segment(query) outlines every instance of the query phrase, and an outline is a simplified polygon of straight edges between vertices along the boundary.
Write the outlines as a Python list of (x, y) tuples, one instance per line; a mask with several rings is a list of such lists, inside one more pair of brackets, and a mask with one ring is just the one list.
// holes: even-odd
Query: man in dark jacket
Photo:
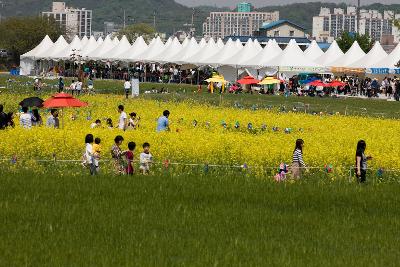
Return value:
[(7, 119), (8, 121), (7, 114), (3, 111), (4, 107), (1, 103), (0, 105), (0, 130), (2, 130), (6, 128), (7, 124)]

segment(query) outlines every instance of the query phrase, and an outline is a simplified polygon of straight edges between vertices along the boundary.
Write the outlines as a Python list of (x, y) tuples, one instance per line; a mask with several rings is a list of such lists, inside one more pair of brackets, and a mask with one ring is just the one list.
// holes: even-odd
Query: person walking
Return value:
[(85, 138), (85, 152), (83, 156), (83, 164), (89, 168), (91, 176), (96, 174), (96, 167), (94, 162), (93, 153), (93, 146), (94, 138), (92, 134), (87, 134)]
[(157, 122), (157, 129), (156, 127), (157, 132), (169, 131), (169, 119), (170, 112), (167, 110), (166, 109), (163, 113), (163, 116), (159, 117), (158, 121)]
[(59, 77), (58, 88), (58, 93), (59, 93), (63, 92), (64, 88), (64, 84), (65, 85), (62, 77)]
[(127, 100), (128, 98), (131, 87), (131, 84), (129, 80), (127, 79), (125, 79), (124, 86), (124, 90), (126, 97)]
[(128, 123), (128, 118), (126, 112), (124, 112), (124, 107), (123, 105), (119, 105), (118, 107), (118, 111), (120, 114), (120, 115), (118, 123), (118, 128), (121, 130), (125, 131), (127, 129)]
[(357, 144), (356, 155), (356, 176), (359, 183), (363, 183), (366, 182), (367, 160), (372, 160), (372, 156), (365, 156), (366, 142), (363, 140), (359, 140)]
[(295, 148), (293, 152), (292, 165), (292, 175), (294, 179), (298, 179), (302, 177), (301, 176), (302, 170), (301, 169), (306, 167), (306, 165), (303, 160), (303, 153), (304, 141), (301, 139), (297, 139), (296, 141)]
[(115, 137), (113, 146), (111, 148), (111, 156), (113, 160), (113, 165), (115, 174), (119, 175), (123, 175), (125, 172), (124, 160), (123, 157), (126, 153), (121, 150), (121, 146), (124, 139), (122, 136), (119, 135)]

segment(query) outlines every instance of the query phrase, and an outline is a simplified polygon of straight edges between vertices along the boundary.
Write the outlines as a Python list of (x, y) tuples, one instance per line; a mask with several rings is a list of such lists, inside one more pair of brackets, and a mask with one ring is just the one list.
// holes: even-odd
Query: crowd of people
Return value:
[[(328, 86), (318, 86), (310, 85), (300, 80), (300, 77), (294, 76), (275, 85), (260, 86), (256, 84), (252, 85), (242, 85), (236, 82), (230, 85), (228, 91), (230, 93), (257, 93), (261, 94), (274, 95), (278, 94), (286, 96), (294, 95), (301, 96), (319, 97), (337, 95), (364, 96), (370, 98), (375, 97), (384, 96), (388, 99), (400, 100), (400, 78), (396, 77), (392, 78), (386, 77), (380, 82), (375, 78), (368, 78), (370, 77), (360, 78), (357, 76), (350, 76), (344, 75), (336, 78), (335, 80), (343, 83), (343, 85), (330, 87)], [(333, 81), (332, 77), (323, 78), (319, 77), (320, 81), (327, 84)], [(215, 86), (217, 92), (223, 92), (221, 84), (217, 83), (213, 86)], [(209, 91), (212, 92), (209, 85)]]
[[(115, 137), (113, 146), (111, 148), (111, 156), (113, 163), (114, 172), (119, 175), (127, 174), (131, 176), (134, 172), (133, 161), (134, 163), (134, 155), (136, 146), (136, 142), (129, 142), (126, 150), (121, 149), (124, 139), (121, 135)], [(99, 173), (99, 161), (101, 157), (101, 142), (100, 138), (94, 138), (93, 134), (88, 134), (85, 139), (85, 152), (83, 156), (83, 165), (89, 168), (90, 174), (95, 175)], [(131, 112), (128, 117), (124, 109), (125, 109), (123, 105), (118, 105), (118, 111), (120, 114), (117, 128), (123, 131), (131, 129), (137, 129), (139, 126), (140, 117), (135, 112)], [(142, 145), (143, 150), (139, 158), (140, 165), (139, 169), (142, 174), (147, 174), (150, 172), (150, 168), (153, 158), (150, 152), (150, 144), (146, 142)], [(157, 122), (156, 132), (169, 131), (169, 122), (168, 118), (170, 114), (169, 110), (165, 110), (162, 116), (160, 116)], [(101, 127), (101, 120), (98, 119), (90, 125), (92, 129)], [(113, 128), (112, 121), (109, 117), (107, 120), (107, 128)]]
[[(135, 142), (128, 142), (126, 150), (122, 148), (124, 139), (121, 135), (117, 135), (114, 140), (114, 143), (110, 150), (114, 172), (119, 175), (132, 175), (135, 171), (134, 165), (136, 144)], [(99, 164), (102, 157), (101, 139), (88, 133), (85, 138), (85, 149), (82, 164), (89, 169), (91, 175), (99, 174), (100, 168)], [(360, 183), (366, 182), (367, 165), (367, 161), (373, 158), (365, 155), (366, 144), (364, 140), (360, 140), (357, 145), (355, 164), (355, 173), (357, 178)], [(307, 171), (307, 167), (303, 159), (303, 154), (304, 142), (301, 138), (296, 141), (292, 159), (291, 174), (294, 179), (298, 179), (301, 177), (303, 170)], [(128, 116), (123, 105), (118, 105), (119, 116), (117, 128), (122, 131), (139, 128), (140, 117), (135, 112), (131, 112)], [(43, 121), (37, 109), (30, 110), (26, 107), (22, 107), (19, 121), (22, 128), (29, 129), (33, 127), (38, 127), (43, 125)], [(143, 150), (140, 154), (139, 159), (139, 169), (141, 174), (149, 174), (151, 165), (153, 162), (153, 158), (150, 152), (150, 144), (146, 142), (142, 145)], [(14, 127), (13, 116), (4, 112), (4, 106), (0, 104), (0, 129), (5, 129), (8, 127)], [(170, 112), (166, 109), (158, 119), (156, 127), (157, 132), (169, 131), (169, 120)], [(53, 128), (59, 128), (58, 110), (52, 109), (47, 119), (46, 126)], [(101, 120), (97, 119), (89, 126), (93, 129), (102, 127)], [(106, 128), (114, 128), (110, 117), (106, 121)], [(281, 168), (279, 176), (282, 172), (284, 175), (290, 171), (286, 168)]]
[[(33, 127), (38, 127), (43, 125), (43, 120), (40, 114), (38, 109), (31, 109), (30, 111), (28, 107), (21, 107), (19, 112), (15, 115), (19, 115), (20, 126), (24, 128), (29, 129)], [(13, 128), (16, 126), (14, 120), (15, 116), (14, 112), (4, 113), (4, 106), (0, 103), (0, 129)], [(57, 109), (52, 109), (46, 121), (46, 126), (53, 128), (59, 128), (59, 124), (58, 111)]]
[[(133, 175), (135, 171), (134, 165), (136, 144), (135, 142), (128, 142), (127, 147), (126, 151), (122, 147), (124, 139), (121, 135), (117, 135), (114, 140), (114, 143), (110, 150), (114, 173), (118, 175)], [(87, 134), (85, 138), (85, 150), (82, 163), (85, 167), (89, 169), (91, 175), (97, 175), (101, 169), (99, 163), (102, 156), (101, 138), (96, 138), (91, 134)], [(150, 144), (146, 142), (142, 145), (143, 150), (140, 154), (139, 159), (140, 166), (139, 169), (140, 173), (146, 175), (150, 173), (150, 167), (153, 162), (153, 157), (150, 151)]]

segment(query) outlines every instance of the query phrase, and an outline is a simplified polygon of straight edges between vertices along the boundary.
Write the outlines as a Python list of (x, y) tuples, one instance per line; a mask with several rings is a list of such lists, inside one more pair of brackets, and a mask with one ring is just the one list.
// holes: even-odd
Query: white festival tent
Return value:
[(53, 43), (51, 39), (50, 39), (48, 35), (46, 35), (39, 45), (34, 48), (28, 52), (20, 56), (20, 74), (23, 75), (30, 75), (32, 71), (35, 67), (35, 60), (37, 59), (37, 55), (49, 50), (53, 45)]
[(163, 50), (165, 51), (163, 51), (156, 56), (151, 59), (153, 62), (164, 63), (168, 63), (171, 56), (175, 55), (177, 51), (181, 51), (182, 49), (182, 45), (176, 37), (172, 40), (172, 41), (170, 45)]
[(103, 43), (103, 41), (104, 41), (102, 37), (99, 37), (97, 40), (97, 42), (99, 45)]
[(216, 43), (217, 47), (220, 49), (222, 49), (224, 47), (224, 43), (222, 39), (220, 38), (219, 37)]
[(242, 44), (240, 47), (235, 44), (235, 42), (233, 42), (231, 38), (229, 38), (224, 47), (219, 51), (217, 51), (209, 56), (204, 62), (205, 64), (215, 66), (219, 66), (226, 60), (234, 55), (240, 51), (243, 47)]
[(114, 37), (116, 38), (112, 38), (114, 39), (112, 40), (115, 47), (116, 46), (119, 44), (120, 40), (119, 41), (118, 37)]
[[(145, 62), (147, 58), (150, 58), (159, 54), (161, 50), (162, 51), (163, 51), (165, 46), (164, 45), (159, 36), (151, 42), (150, 43), (147, 49), (143, 52), (139, 54), (138, 54), (134, 57), (130, 57), (130, 60), (127, 61), (131, 62)], [(166, 45), (168, 42), (167, 40), (167, 42)]]
[(182, 43), (182, 48), (185, 48), (189, 43), (190, 40), (187, 36)]
[(156, 38), (152, 38), (152, 39), (148, 44), (149, 47), (151, 45), (155, 42)]
[(244, 64), (248, 59), (253, 57), (259, 53), (262, 49), (258, 42), (256, 43), (250, 38), (242, 49), (232, 56), (231, 57), (220, 62), (220, 65), (225, 65), (235, 67), (240, 66), (244, 66)]
[(89, 39), (85, 36), (83, 36), (81, 40), (81, 46), (83, 47), (87, 44)]
[(392, 69), (397, 68), (399, 67), (396, 67), (397, 64), (400, 60), (400, 42), (391, 53), (387, 56), (378, 62), (374, 64), (373, 64), (372, 68), (387, 68)]
[(339, 47), (336, 41), (334, 40), (326, 52), (321, 56), (314, 60), (317, 64), (318, 63), (323, 66), (329, 66), (330, 64), (331, 63), (335, 61), (344, 55), (344, 54), (340, 48)]
[(202, 48), (206, 46), (207, 42), (205, 39), (206, 38), (202, 38), (200, 42), (199, 43), (199, 47)]
[(332, 62), (328, 65), (331, 67), (340, 67), (338, 68), (346, 67), (350, 66), (353, 63), (357, 61), (366, 55), (365, 53), (360, 47), (357, 41), (355, 41), (347, 52), (342, 56), (333, 62)]
[(324, 53), (319, 46), (315, 40), (313, 40), (310, 45), (304, 52), (305, 56), (314, 61), (318, 58), (321, 57)]
[(69, 45), (62, 35), (60, 35), (60, 36), (56, 42), (54, 43), (52, 47), (42, 52), (37, 54), (37, 58), (48, 60), (52, 59), (52, 55), (57, 53), (64, 49)]
[(51, 59), (56, 61), (61, 60), (67, 60), (71, 59), (72, 56), (78, 54), (82, 48), (80, 40), (78, 36), (75, 36), (70, 44), (64, 49), (57, 53), (51, 55)]
[(95, 36), (91, 36), (89, 39), (89, 40), (86, 45), (82, 47), (81, 51), (81, 55), (83, 59), (86, 59), (87, 55), (95, 50), (102, 42), (102, 40), (100, 44), (99, 44), (94, 37)]
[(141, 36), (137, 38), (133, 44), (128, 50), (118, 54), (111, 58), (109, 59), (116, 61), (134, 62), (137, 58), (137, 56), (143, 53), (147, 50), (148, 47), (142, 36)]
[(179, 51), (175, 51), (175, 54), (167, 58), (164, 58), (167, 62), (172, 63), (182, 64), (186, 62), (186, 59), (192, 56), (196, 53), (198, 52), (199, 48), (200, 48), (198, 43), (197, 42), (194, 37), (190, 39), (188, 43), (183, 49)]
[(28, 52), (20, 56), (21, 59), (27, 58), (32, 59), (37, 59), (37, 55), (49, 50), (54, 44), (48, 35), (46, 35), (42, 41), (41, 40), (40, 44)]
[(205, 65), (206, 65), (204, 62), (210, 55), (219, 51), (221, 51), (220, 50), (213, 39), (211, 38), (210, 38), (206, 45), (195, 54), (186, 60), (185, 64), (192, 64), (200, 66)]
[(243, 46), (240, 40), (238, 38), (235, 42), (235, 45), (240, 48), (244, 47)]
[(306, 57), (303, 52), (299, 47), (297, 43), (294, 39), (290, 39), (289, 43), (285, 49), (278, 55), (265, 63), (265, 66), (271, 67), (275, 67), (282, 68), (300, 69), (313, 68), (318, 68), (323, 67)]
[(131, 46), (128, 40), (125, 35), (124, 35), (116, 46), (107, 51), (104, 51), (102, 54), (98, 55), (98, 59), (108, 61), (112, 61), (113, 58), (117, 55), (127, 51)]
[(349, 65), (349, 67), (360, 68), (369, 68), (379, 61), (387, 57), (387, 54), (378, 41), (376, 41), (374, 45), (370, 51), (363, 57), (357, 61)]
[(115, 47), (115, 45), (111, 39), (109, 35), (108, 34), (102, 43), (102, 44), (98, 46), (95, 50), (89, 53), (88, 52), (87, 59), (90, 60), (96, 60), (100, 59), (99, 56), (108, 51), (109, 51)]
[(263, 50), (261, 50), (258, 54), (244, 62), (244, 66), (248, 67), (252, 67), (258, 69), (264, 67), (266, 67), (265, 63), (269, 61), (273, 58), (277, 56), (281, 53), (282, 53), (282, 49), (279, 46), (275, 40), (269, 40)]

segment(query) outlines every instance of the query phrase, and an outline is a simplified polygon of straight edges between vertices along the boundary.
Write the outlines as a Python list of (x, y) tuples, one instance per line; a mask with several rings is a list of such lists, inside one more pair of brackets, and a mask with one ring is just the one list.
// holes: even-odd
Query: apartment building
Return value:
[(396, 42), (398, 42), (400, 37), (399, 32), (393, 25), (392, 20), (395, 18), (400, 18), (400, 14), (396, 14), (392, 11), (384, 11), (383, 14), (376, 10), (368, 10), (362, 9), (360, 10), (359, 29), (357, 23), (357, 8), (349, 6), (346, 10), (339, 8), (334, 8), (332, 13), (329, 8), (321, 8), (319, 16), (313, 16), (313, 24), (312, 35), (317, 41), (326, 42), (331, 42), (335, 39), (339, 38), (343, 32), (350, 32), (363, 34), (367, 34), (374, 40), (380, 41), (383, 36), (393, 35)]
[[(252, 35), (254, 31), (258, 30), (263, 24), (268, 23), (279, 20), (279, 11), (271, 12), (253, 12), (211, 12), (210, 15), (203, 24), (203, 35), (206, 37), (211, 37), (215, 39), (220, 38), (224, 38), (227, 36), (247, 36)], [(244, 3), (239, 3), (238, 10), (248, 11), (248, 7), (245, 6)]]
[(71, 38), (76, 35), (80, 37), (86, 36), (90, 36), (92, 32), (92, 10), (88, 10), (84, 8), (79, 9), (66, 6), (65, 2), (53, 2), (51, 11), (42, 12), (42, 16), (53, 17), (57, 23), (59, 23), (61, 27), (67, 36)]

